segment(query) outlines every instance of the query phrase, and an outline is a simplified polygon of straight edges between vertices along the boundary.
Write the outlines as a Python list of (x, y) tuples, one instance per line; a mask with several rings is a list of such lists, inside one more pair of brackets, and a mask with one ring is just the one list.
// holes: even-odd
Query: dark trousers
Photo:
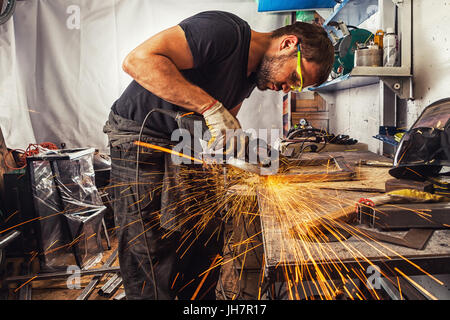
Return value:
[[(195, 299), (215, 299), (215, 287), (220, 273), (219, 266), (207, 272), (216, 257), (222, 254), (223, 242), (222, 222), (219, 217), (204, 218), (209, 209), (202, 207), (205, 202), (211, 205), (210, 196), (214, 191), (213, 186), (203, 176), (202, 168), (191, 169), (187, 166), (173, 164), (169, 154), (146, 149), (140, 153), (139, 166), (139, 200), (137, 195), (136, 176), (136, 146), (131, 143), (125, 143), (111, 149), (112, 166), (111, 173), (111, 186), (113, 190), (114, 215), (118, 241), (118, 252), (121, 274), (127, 299), (155, 299), (154, 289), (156, 284), (157, 299), (190, 299), (195, 295)], [(140, 202), (143, 219), (143, 225), (139, 216), (137, 203)], [(145, 235), (152, 263), (148, 259)]]

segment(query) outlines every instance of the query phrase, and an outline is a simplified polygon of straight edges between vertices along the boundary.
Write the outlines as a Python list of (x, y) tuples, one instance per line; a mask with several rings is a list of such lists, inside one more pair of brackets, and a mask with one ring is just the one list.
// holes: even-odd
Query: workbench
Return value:
[[(267, 280), (265, 288), (268, 288), (276, 282), (285, 281), (287, 277), (310, 279), (317, 271), (328, 279), (356, 278), (356, 273), (361, 276), (361, 281), (366, 280), (372, 274), (367, 271), (370, 265), (378, 267), (385, 280), (393, 278), (400, 285), (400, 279), (406, 295), (407, 290), (403, 275), (408, 276), (430, 274), (428, 275), (450, 274), (450, 229), (435, 230), (423, 250), (418, 250), (350, 235), (344, 241), (307, 241), (296, 239), (289, 231), (289, 221), (283, 221), (279, 214), (275, 215), (274, 211), (258, 197), (261, 237), (255, 237), (251, 240), (260, 238), (262, 242), (262, 249), (256, 245), (257, 251), (264, 256), (259, 257), (258, 261), (264, 261), (263, 272)], [(320, 192), (315, 196), (321, 207), (323, 212), (334, 211), (342, 207), (342, 203), (355, 203), (361, 198), (369, 198), (383, 193), (385, 186), (385, 181), (392, 178), (388, 173), (389, 167), (380, 167), (358, 166), (362, 160), (368, 160), (389, 163), (390, 159), (366, 152), (340, 152), (316, 154), (312, 153), (302, 155), (310, 159), (319, 158), (326, 156), (342, 156), (349, 165), (356, 166), (357, 174), (357, 179), (352, 181), (320, 182), (316, 186)], [(406, 231), (382, 232), (392, 236), (402, 237)], [(256, 263), (248, 262), (249, 266), (240, 266), (244, 268), (257, 268)], [(300, 191), (306, 185), (299, 183), (294, 186)], [(260, 232), (253, 226), (253, 234)], [(271, 298), (277, 299), (272, 289)], [(360, 225), (361, 231), (369, 227)], [(326, 201), (331, 198), (343, 201)], [(241, 238), (237, 242), (242, 241), (244, 237), (241, 232)], [(291, 298), (295, 299), (295, 295), (291, 294)]]

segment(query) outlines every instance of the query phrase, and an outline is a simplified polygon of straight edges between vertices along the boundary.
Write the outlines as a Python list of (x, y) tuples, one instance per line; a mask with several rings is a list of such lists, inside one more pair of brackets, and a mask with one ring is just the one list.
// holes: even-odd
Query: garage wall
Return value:
[(382, 153), (382, 143), (372, 137), (378, 133), (380, 123), (382, 123), (382, 112), (380, 106), (380, 86), (376, 84), (369, 86), (344, 90), (334, 95), (331, 100), (334, 104), (329, 104), (330, 118), (330, 129), (331, 133), (349, 135), (350, 137), (368, 145), (368, 150), (377, 153)]
[[(247, 21), (254, 30), (264, 32), (277, 28), (285, 23), (286, 14), (258, 13), (255, 0), (196, 0), (190, 1), (158, 0), (26, 0), (18, 2), (13, 18), (0, 27), (0, 123), (8, 148), (25, 148), (29, 143), (49, 141), (59, 144), (64, 142), (69, 148), (91, 146), (106, 151), (107, 140), (102, 130), (111, 106), (132, 79), (121, 70), (121, 64), (127, 53), (152, 35), (177, 23), (187, 17), (204, 10), (221, 10), (233, 12)], [(245, 103), (239, 116), (244, 128), (275, 127), (281, 128), (281, 99), (277, 93), (256, 93)]]

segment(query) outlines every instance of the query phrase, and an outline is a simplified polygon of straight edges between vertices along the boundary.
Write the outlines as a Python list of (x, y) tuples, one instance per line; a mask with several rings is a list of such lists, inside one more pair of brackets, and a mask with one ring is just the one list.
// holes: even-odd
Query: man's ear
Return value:
[(288, 49), (286, 50), (290, 50), (297, 45), (298, 41), (298, 40), (297, 36), (293, 35), (286, 35), (282, 37), (282, 38), (279, 45), (279, 50), (282, 51)]

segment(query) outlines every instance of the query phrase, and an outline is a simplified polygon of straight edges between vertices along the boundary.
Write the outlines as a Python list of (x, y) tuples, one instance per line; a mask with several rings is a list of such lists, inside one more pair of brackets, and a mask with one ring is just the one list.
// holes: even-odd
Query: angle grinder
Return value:
[[(278, 173), (278, 159), (272, 160), (269, 155), (278, 154), (277, 150), (276, 150), (271, 147), (261, 139), (251, 142), (246, 139), (245, 159), (238, 158), (222, 153), (222, 159), (224, 164), (252, 173), (260, 175), (270, 175)], [(185, 112), (155, 108), (152, 111), (161, 113), (171, 117), (176, 121), (179, 128), (187, 130), (194, 139), (203, 140), (193, 144), (196, 146), (202, 146), (202, 150), (193, 150), (196, 154), (201, 155), (206, 164), (217, 163), (218, 156), (209, 150), (205, 151), (206, 141), (210, 139), (210, 134), (204, 118), (200, 115), (193, 112)], [(250, 152), (256, 153), (258, 159), (257, 163), (250, 163), (248, 160)], [(265, 148), (266, 150), (267, 156), (263, 156), (256, 148)]]

